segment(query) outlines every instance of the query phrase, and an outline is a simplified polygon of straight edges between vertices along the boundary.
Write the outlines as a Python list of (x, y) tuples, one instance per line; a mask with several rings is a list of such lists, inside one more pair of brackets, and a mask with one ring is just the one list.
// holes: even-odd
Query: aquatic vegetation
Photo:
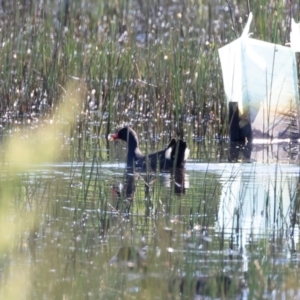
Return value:
[[(112, 127), (128, 124), (140, 126), (140, 131), (148, 131), (152, 138), (165, 139), (163, 135), (166, 131), (190, 138), (227, 136), (227, 109), (224, 101), (221, 71), (217, 52), (218, 48), (241, 34), (249, 9), (245, 4), (238, 5), (207, 1), (193, 1), (187, 0), (174, 4), (164, 1), (156, 5), (152, 3), (143, 4), (139, 1), (123, 1), (113, 4), (106, 4), (93, 1), (83, 6), (79, 3), (66, 1), (58, 2), (49, 0), (41, 6), (40, 1), (30, 1), (23, 4), (13, 4), (8, 1), (3, 10), (1, 22), (2, 34), (1, 54), (2, 86), (0, 94), (5, 101), (1, 101), (1, 119), (3, 127), (13, 123), (30, 123), (32, 127), (38, 126), (44, 117), (52, 116), (67, 83), (71, 80), (75, 83), (84, 82), (87, 87), (83, 109), (87, 116), (81, 125), (91, 133), (81, 138), (86, 139), (111, 132)], [(263, 1), (259, 7), (253, 4), (253, 10), (257, 37), (267, 41), (287, 43), (289, 26), (286, 20), (290, 12), (297, 11), (299, 4), (279, 4)], [(120, 43), (120, 37), (127, 31), (127, 38)], [(14, 10), (14, 18), (9, 17)]]
[[(299, 190), (295, 180), (298, 169), (281, 169), (277, 159), (282, 150), (287, 161), (297, 161), (297, 145), (288, 144), (284, 150), (268, 144), (257, 156), (268, 154), (267, 160), (275, 169), (269, 170), (263, 165), (223, 164), (228, 158), (229, 145), (221, 139), (227, 136), (227, 115), (217, 48), (240, 35), (251, 4), (256, 21), (255, 29), (261, 39), (285, 43), (288, 32), (290, 12), (299, 11), (299, 4), (279, 1), (261, 1), (259, 6), (249, 1), (230, 3), (226, 1), (92, 1), (87, 2), (69, 1), (2, 1), (0, 58), (2, 86), (0, 90), (1, 152), (0, 204), (1, 260), (0, 296), (4, 299), (73, 299), (160, 298), (189, 299), (198, 294), (224, 298), (242, 294), (246, 298), (262, 298), (275, 293), (297, 295), (299, 278), (297, 270)], [(124, 163), (124, 149), (108, 145), (107, 134), (124, 125), (133, 126), (143, 145), (142, 152), (147, 153), (165, 147), (172, 136), (186, 139), (191, 149), (191, 161), (182, 172), (165, 174), (124, 173), (124, 165), (109, 165), (111, 161)], [(265, 222), (256, 232), (258, 216)], [(240, 154), (232, 155), (238, 161)]]

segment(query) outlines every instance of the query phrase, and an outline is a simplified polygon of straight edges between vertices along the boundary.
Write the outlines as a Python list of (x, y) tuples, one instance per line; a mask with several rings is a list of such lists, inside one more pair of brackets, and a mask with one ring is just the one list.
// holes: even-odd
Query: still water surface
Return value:
[(22, 245), (30, 267), (32, 276), (33, 298), (46, 299), (119, 299), (151, 299), (201, 299), (204, 294), (210, 299), (221, 298), (232, 299), (292, 299), (300, 296), (298, 285), (299, 275), (299, 196), (298, 187), (299, 167), (287, 152), (281, 149), (275, 151), (285, 153), (282, 161), (274, 159), (274, 148), (267, 147), (262, 159), (252, 159), (246, 162), (228, 163), (225, 159), (220, 162), (199, 162), (203, 159), (190, 159), (183, 170), (170, 174), (126, 174), (124, 163), (115, 163), (114, 154), (110, 163), (66, 163), (43, 165), (37, 170), (24, 176), (22, 180), (30, 199), (38, 197), (38, 209), (40, 214), (33, 231), (28, 233)]

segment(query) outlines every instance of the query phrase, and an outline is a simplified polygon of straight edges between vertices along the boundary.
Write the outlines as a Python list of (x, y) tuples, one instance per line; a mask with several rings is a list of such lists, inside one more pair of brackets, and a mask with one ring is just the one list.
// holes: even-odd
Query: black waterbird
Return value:
[(132, 128), (128, 127), (124, 127), (115, 134), (110, 134), (108, 138), (110, 140), (115, 140), (119, 139), (127, 142), (127, 167), (131, 168), (134, 167), (137, 169), (154, 171), (158, 168), (162, 171), (167, 171), (173, 168), (180, 168), (184, 167), (187, 158), (189, 154), (189, 150), (187, 146), (186, 142), (180, 139), (177, 140), (173, 138), (165, 149), (150, 154), (146, 156), (140, 151), (139, 146), (138, 138), (136, 132)]

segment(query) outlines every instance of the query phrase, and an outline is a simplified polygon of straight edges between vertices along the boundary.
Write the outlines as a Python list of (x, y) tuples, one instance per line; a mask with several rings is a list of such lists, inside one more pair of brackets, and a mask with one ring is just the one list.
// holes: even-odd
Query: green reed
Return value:
[[(22, 144), (23, 136), (17, 135), (11, 139), (17, 142), (15, 156), (9, 157), (10, 145), (5, 148), (2, 159), (0, 188), (1, 206), (1, 265), (6, 275), (2, 277), (0, 293), (3, 299), (82, 298), (108, 299), (141, 297), (152, 299), (160, 292), (160, 298), (178, 297), (181, 277), (185, 274), (187, 282), (183, 297), (194, 296), (195, 272), (212, 275), (219, 274), (226, 266), (240, 276), (241, 260), (226, 258), (222, 251), (234, 242), (224, 235), (215, 237), (215, 219), (221, 187), (212, 174), (192, 180), (188, 195), (174, 195), (174, 180), (167, 193), (156, 181), (162, 178), (134, 174), (135, 196), (130, 200), (124, 192), (112, 196), (112, 185), (127, 184), (122, 171), (119, 177), (100, 167), (103, 162), (115, 157), (112, 147), (106, 140), (106, 135), (125, 123), (132, 125), (141, 137), (141, 148), (146, 153), (166, 145), (172, 135), (186, 138), (193, 149), (192, 158), (209, 161), (225, 155), (220, 148), (213, 152), (208, 140), (203, 148), (192, 142), (193, 136), (211, 139), (218, 135), (227, 136), (227, 115), (217, 48), (239, 36), (247, 19), (248, 7), (246, 1), (233, 5), (229, 11), (218, 10), (219, 1), (184, 1), (171, 15), (159, 12), (160, 1), (135, 3), (135, 12), (141, 11), (139, 18), (135, 18), (130, 1), (93, 1), (84, 5), (77, 1), (70, 1), (68, 10), (65, 1), (57, 5), (55, 1), (45, 1), (42, 8), (39, 1), (28, 1), (29, 6), (13, 3), (9, 13), (9, 0), (2, 17), (1, 44), (1, 113), (12, 112), (11, 120), (3, 123), (5, 128), (14, 132), (26, 126), (28, 142)], [(272, 247), (266, 239), (257, 239), (246, 247), (254, 253), (249, 262), (249, 288), (251, 297), (262, 298), (271, 274), (281, 272), (282, 278), (272, 280), (284, 291), (297, 287), (299, 274), (292, 268), (272, 264)], [(260, 1), (260, 5), (248, 0), (254, 12), (254, 25), (252, 30), (256, 37), (269, 41), (286, 43), (290, 4), (283, 6), (282, 1)], [(148, 247), (147, 256), (147, 268), (149, 276), (144, 279), (144, 268), (119, 264), (110, 267), (109, 262), (121, 245), (141, 248), (145, 243)], [(69, 160), (83, 163), (78, 167), (72, 165), (67, 182), (56, 174), (23, 175), (32, 164)], [(78, 100), (79, 108), (71, 118), (65, 116), (57, 117), (57, 109), (79, 86), (83, 89)], [(51, 152), (51, 143), (40, 145), (39, 140), (50, 135), (54, 142), (59, 135), (62, 139)], [(119, 26), (124, 22), (127, 26), (128, 38), (124, 44), (119, 42)], [(286, 221), (280, 210), (281, 199), (278, 192), (279, 201), (274, 203), (274, 216)], [(64, 124), (49, 131), (45, 129), (53, 118), (53, 123)], [(36, 101), (46, 101), (43, 112), (38, 111)], [(279, 234), (272, 237), (278, 248), (282, 240)], [(25, 125), (32, 118), (38, 118), (37, 126)], [(136, 38), (139, 33), (146, 34), (145, 40), (141, 42)], [(14, 162), (10, 171), (5, 168), (8, 159)], [(91, 112), (89, 100), (95, 101), (95, 108)], [(204, 236), (202, 230), (208, 232), (212, 241)], [(131, 271), (138, 279), (133, 281), (129, 276)], [(207, 251), (211, 251), (213, 259), (207, 259)], [(293, 210), (297, 211), (299, 201), (295, 201)], [(21, 150), (30, 152), (25, 158)], [(224, 7), (229, 5), (227, 1), (220, 2)], [(30, 140), (40, 131), (37, 140)], [(208, 117), (212, 111), (216, 118)], [(71, 80), (73, 87), (67, 88)], [(21, 124), (12, 125), (15, 120)]]
[[(158, 21), (155, 9), (151, 5), (138, 2), (136, 8), (146, 18), (137, 20), (130, 12), (130, 3), (121, 1), (117, 6), (95, 2), (82, 7), (77, 2), (57, 5), (49, 0), (44, 10), (38, 5), (38, 1), (32, 1), (31, 6), (17, 9), (12, 20), (8, 19), (2, 32), (3, 48), (1, 59), (5, 86), (1, 90), (3, 98), (8, 100), (1, 108), (14, 109), (16, 119), (19, 115), (24, 118), (35, 111), (34, 101), (44, 99), (48, 108), (45, 113), (52, 115), (61, 96), (65, 85), (70, 80), (84, 82), (87, 86), (86, 102), (83, 106), (85, 117), (81, 117), (82, 131), (86, 134), (87, 123), (95, 121), (101, 122), (94, 131), (99, 135), (106, 134), (125, 123), (129, 123), (139, 131), (139, 124), (142, 131), (161, 135), (162, 132), (169, 132), (169, 136), (162, 139), (160, 143), (165, 144), (171, 135), (177, 135), (191, 139), (193, 135), (210, 138), (218, 136), (227, 136), (227, 115), (217, 50), (221, 46), (239, 36), (246, 21), (248, 10), (247, 2), (236, 10), (234, 5), (225, 4), (229, 9), (227, 14), (218, 12), (218, 2), (215, 7), (209, 2), (186, 0), (173, 13), (172, 17), (168, 14), (162, 15)], [(275, 1), (271, 3), (262, 1), (259, 6), (250, 1), (249, 4), (254, 13), (253, 33), (259, 38), (269, 41), (285, 43), (288, 37), (287, 31), (289, 27), (287, 22), (283, 22), (288, 15), (289, 6)], [(94, 89), (95, 108), (100, 114), (99, 118), (89, 113), (88, 96), (92, 94)], [(127, 25), (128, 37), (125, 43), (118, 42), (120, 34), (119, 28), (123, 23)], [(86, 135), (81, 138), (91, 143), (90, 135)], [(145, 36), (143, 42), (137, 42), (138, 35)], [(72, 146), (84, 151), (80, 144), (74, 143)], [(141, 32), (137, 29), (138, 25), (145, 30)]]

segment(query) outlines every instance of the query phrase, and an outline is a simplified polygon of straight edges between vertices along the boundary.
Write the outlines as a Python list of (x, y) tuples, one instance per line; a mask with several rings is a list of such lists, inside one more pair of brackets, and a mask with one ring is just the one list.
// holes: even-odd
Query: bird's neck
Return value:
[(127, 153), (127, 166), (134, 166), (135, 162), (136, 161), (140, 159), (145, 157), (141, 152), (139, 148), (138, 147), (134, 148), (133, 147), (129, 147)]

